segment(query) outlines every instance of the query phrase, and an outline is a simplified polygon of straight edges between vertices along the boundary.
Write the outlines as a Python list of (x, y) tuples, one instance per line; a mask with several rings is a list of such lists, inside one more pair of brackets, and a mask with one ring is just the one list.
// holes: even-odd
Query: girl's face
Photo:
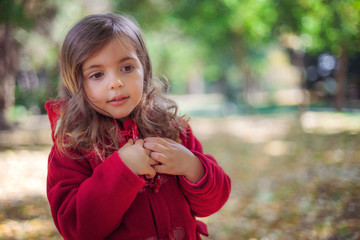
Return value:
[(114, 39), (84, 62), (82, 67), (82, 71), (84, 82), (84, 90), (89, 99), (91, 104), (97, 112), (118, 119), (124, 118), (128, 116), (140, 102), (143, 94), (144, 74), (142, 65), (137, 56), (136, 51), (132, 44), (127, 44), (118, 39)]

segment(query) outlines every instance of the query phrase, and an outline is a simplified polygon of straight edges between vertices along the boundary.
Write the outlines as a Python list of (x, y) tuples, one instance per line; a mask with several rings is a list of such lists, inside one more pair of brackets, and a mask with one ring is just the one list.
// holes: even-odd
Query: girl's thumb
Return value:
[(130, 138), (125, 145), (133, 145), (134, 143), (133, 139), (131, 138)]

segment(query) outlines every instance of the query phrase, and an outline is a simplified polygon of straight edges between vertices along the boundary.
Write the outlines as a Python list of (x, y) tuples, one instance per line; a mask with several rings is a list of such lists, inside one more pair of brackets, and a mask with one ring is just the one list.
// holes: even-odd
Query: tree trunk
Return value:
[(7, 24), (0, 26), (0, 89), (0, 130), (6, 130), (11, 129), (11, 125), (6, 121), (5, 114), (6, 109), (10, 107), (14, 104), (15, 94), (14, 95), (15, 79), (15, 71), (17, 65), (18, 53), (18, 45), (14, 39), (11, 27)]
[(243, 98), (244, 102), (248, 105), (250, 104), (250, 100), (254, 91), (256, 87), (256, 84), (254, 80), (251, 66), (248, 62), (246, 58), (248, 57), (248, 54), (244, 44), (242, 38), (238, 33), (234, 33), (234, 39), (233, 44), (234, 52), (236, 63), (238, 67), (244, 76), (243, 93)]
[(335, 75), (335, 79), (337, 84), (337, 90), (335, 96), (335, 108), (340, 111), (343, 109), (346, 96), (346, 85), (348, 66), (348, 58), (347, 53), (344, 47), (343, 47), (341, 51), (340, 55), (338, 59), (338, 63)]
[(294, 48), (286, 48), (286, 51), (290, 59), (291, 64), (297, 68), (300, 74), (300, 84), (299, 86), (301, 90), (302, 94), (302, 101), (299, 103), (298, 108), (298, 116), (300, 116), (307, 110), (310, 100), (308, 96), (308, 92), (306, 88), (305, 64), (305, 53), (301, 51), (293, 49)]

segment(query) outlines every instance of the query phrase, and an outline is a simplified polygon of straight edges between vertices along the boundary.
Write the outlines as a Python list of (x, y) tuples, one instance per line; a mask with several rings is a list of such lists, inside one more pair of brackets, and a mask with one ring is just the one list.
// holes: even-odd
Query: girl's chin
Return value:
[(127, 119), (130, 115), (131, 112), (127, 113), (115, 113), (112, 115), (107, 114), (107, 116), (111, 117), (118, 120), (123, 120)]

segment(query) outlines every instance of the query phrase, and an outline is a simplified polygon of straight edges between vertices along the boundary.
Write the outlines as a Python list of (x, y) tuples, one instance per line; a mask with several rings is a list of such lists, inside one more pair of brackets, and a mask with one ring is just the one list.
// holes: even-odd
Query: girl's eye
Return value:
[(100, 72), (98, 72), (93, 74), (89, 77), (93, 79), (98, 79), (102, 77), (104, 74)]
[(121, 71), (127, 72), (131, 72), (132, 71), (134, 67), (131, 65), (127, 65), (123, 67), (122, 66)]

